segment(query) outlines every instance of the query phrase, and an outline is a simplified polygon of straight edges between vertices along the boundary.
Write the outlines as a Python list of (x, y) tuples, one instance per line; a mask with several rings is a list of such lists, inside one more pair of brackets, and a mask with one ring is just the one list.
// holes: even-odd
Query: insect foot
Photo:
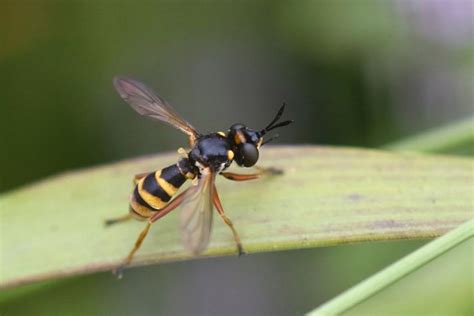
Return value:
[(238, 247), (238, 256), (240, 257), (244, 255), (247, 255), (247, 252), (243, 249), (242, 245), (239, 244)]
[(118, 279), (122, 279), (123, 277), (123, 272), (125, 267), (122, 265), (116, 268), (117, 269), (112, 270), (112, 272), (116, 277)]

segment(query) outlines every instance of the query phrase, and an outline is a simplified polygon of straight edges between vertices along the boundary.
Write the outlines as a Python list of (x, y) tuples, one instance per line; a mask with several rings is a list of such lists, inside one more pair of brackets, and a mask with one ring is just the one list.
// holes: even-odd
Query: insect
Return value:
[[(222, 219), (230, 228), (233, 234), (239, 255), (244, 253), (240, 237), (230, 219), (226, 216), (215, 185), (216, 175), (221, 175), (230, 180), (243, 181), (255, 179), (265, 174), (277, 174), (282, 172), (273, 168), (257, 168), (258, 172), (251, 174), (239, 174), (224, 171), (235, 161), (240, 167), (253, 167), (259, 159), (259, 148), (277, 137), (276, 135), (264, 141), (263, 137), (271, 130), (291, 124), (292, 119), (277, 123), (284, 111), (286, 105), (283, 104), (274, 118), (263, 130), (253, 130), (242, 124), (232, 124), (227, 133), (219, 132), (202, 135), (195, 128), (185, 120), (163, 99), (143, 84), (130, 78), (118, 76), (114, 78), (114, 86), (122, 98), (139, 114), (158, 120), (163, 121), (180, 130), (188, 136), (191, 148), (188, 152), (181, 148), (177, 151), (184, 156), (177, 163), (157, 171), (138, 174), (134, 177), (134, 189), (130, 197), (129, 213), (121, 217), (107, 220), (105, 224), (109, 225), (133, 218), (148, 221), (122, 265), (115, 270), (119, 277), (126, 266), (130, 264), (135, 253), (140, 247), (152, 224), (179, 206), (182, 208), (180, 225), (184, 246), (194, 255), (200, 254), (208, 245), (212, 225), (213, 205)], [(194, 184), (172, 199), (186, 180), (193, 180)]]

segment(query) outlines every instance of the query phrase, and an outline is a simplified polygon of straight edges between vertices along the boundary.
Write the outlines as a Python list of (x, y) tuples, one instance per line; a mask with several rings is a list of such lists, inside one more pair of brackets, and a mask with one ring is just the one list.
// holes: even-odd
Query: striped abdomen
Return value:
[(151, 173), (140, 179), (139, 179), (131, 196), (130, 203), (130, 210), (133, 215), (142, 219), (150, 217), (168, 204), (168, 203), (184, 182), (188, 179), (194, 178), (194, 175), (187, 159), (182, 159), (176, 164), (155, 172)]

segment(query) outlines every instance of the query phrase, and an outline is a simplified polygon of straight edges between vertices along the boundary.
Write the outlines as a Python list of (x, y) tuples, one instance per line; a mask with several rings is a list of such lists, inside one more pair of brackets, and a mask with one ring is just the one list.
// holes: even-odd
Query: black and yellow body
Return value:
[(246, 134), (239, 131), (232, 131), (227, 135), (223, 132), (212, 133), (207, 135), (201, 135), (197, 138), (193, 147), (187, 154), (187, 158), (183, 158), (176, 164), (167, 167), (158, 171), (142, 175), (135, 180), (136, 185), (130, 198), (130, 212), (135, 219), (144, 220), (150, 218), (166, 206), (178, 190), (186, 180), (201, 176), (201, 170), (205, 168), (209, 168), (215, 173), (219, 173), (228, 168), (236, 157), (237, 157), (243, 156), (237, 148), (248, 143), (255, 147), (251, 140), (247, 141)]
[(160, 170), (144, 175), (135, 180), (136, 185), (130, 197), (130, 212), (135, 219), (144, 220), (149, 218), (165, 207), (178, 190), (184, 184), (186, 180), (195, 178), (196, 174), (196, 169), (188, 158), (183, 158), (177, 163)]

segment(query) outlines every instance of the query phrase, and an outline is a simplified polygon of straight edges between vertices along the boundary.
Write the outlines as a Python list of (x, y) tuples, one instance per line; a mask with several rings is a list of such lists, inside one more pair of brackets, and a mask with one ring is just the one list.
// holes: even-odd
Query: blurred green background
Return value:
[[(66, 170), (95, 165), (145, 154), (173, 150), (186, 144), (186, 138), (174, 129), (140, 117), (120, 99), (112, 86), (113, 75), (129, 75), (154, 88), (201, 132), (224, 130), (237, 121), (259, 129), (267, 123), (284, 100), (289, 105), (286, 116), (297, 122), (281, 132), (280, 143), (304, 143), (376, 147), (473, 114), (473, 3), (469, 1), (244, 1), (77, 1), (4, 1), (0, 2), (0, 130), (2, 149), (0, 157), (0, 193)], [(70, 279), (25, 292), (14, 299), (0, 302), (1, 315), (50, 314), (53, 301), (57, 315), (112, 314), (119, 315), (142, 314), (293, 314), (308, 311), (424, 243), (411, 241), (294, 251), (235, 258), (210, 259), (133, 269), (119, 282), (107, 273)]]

